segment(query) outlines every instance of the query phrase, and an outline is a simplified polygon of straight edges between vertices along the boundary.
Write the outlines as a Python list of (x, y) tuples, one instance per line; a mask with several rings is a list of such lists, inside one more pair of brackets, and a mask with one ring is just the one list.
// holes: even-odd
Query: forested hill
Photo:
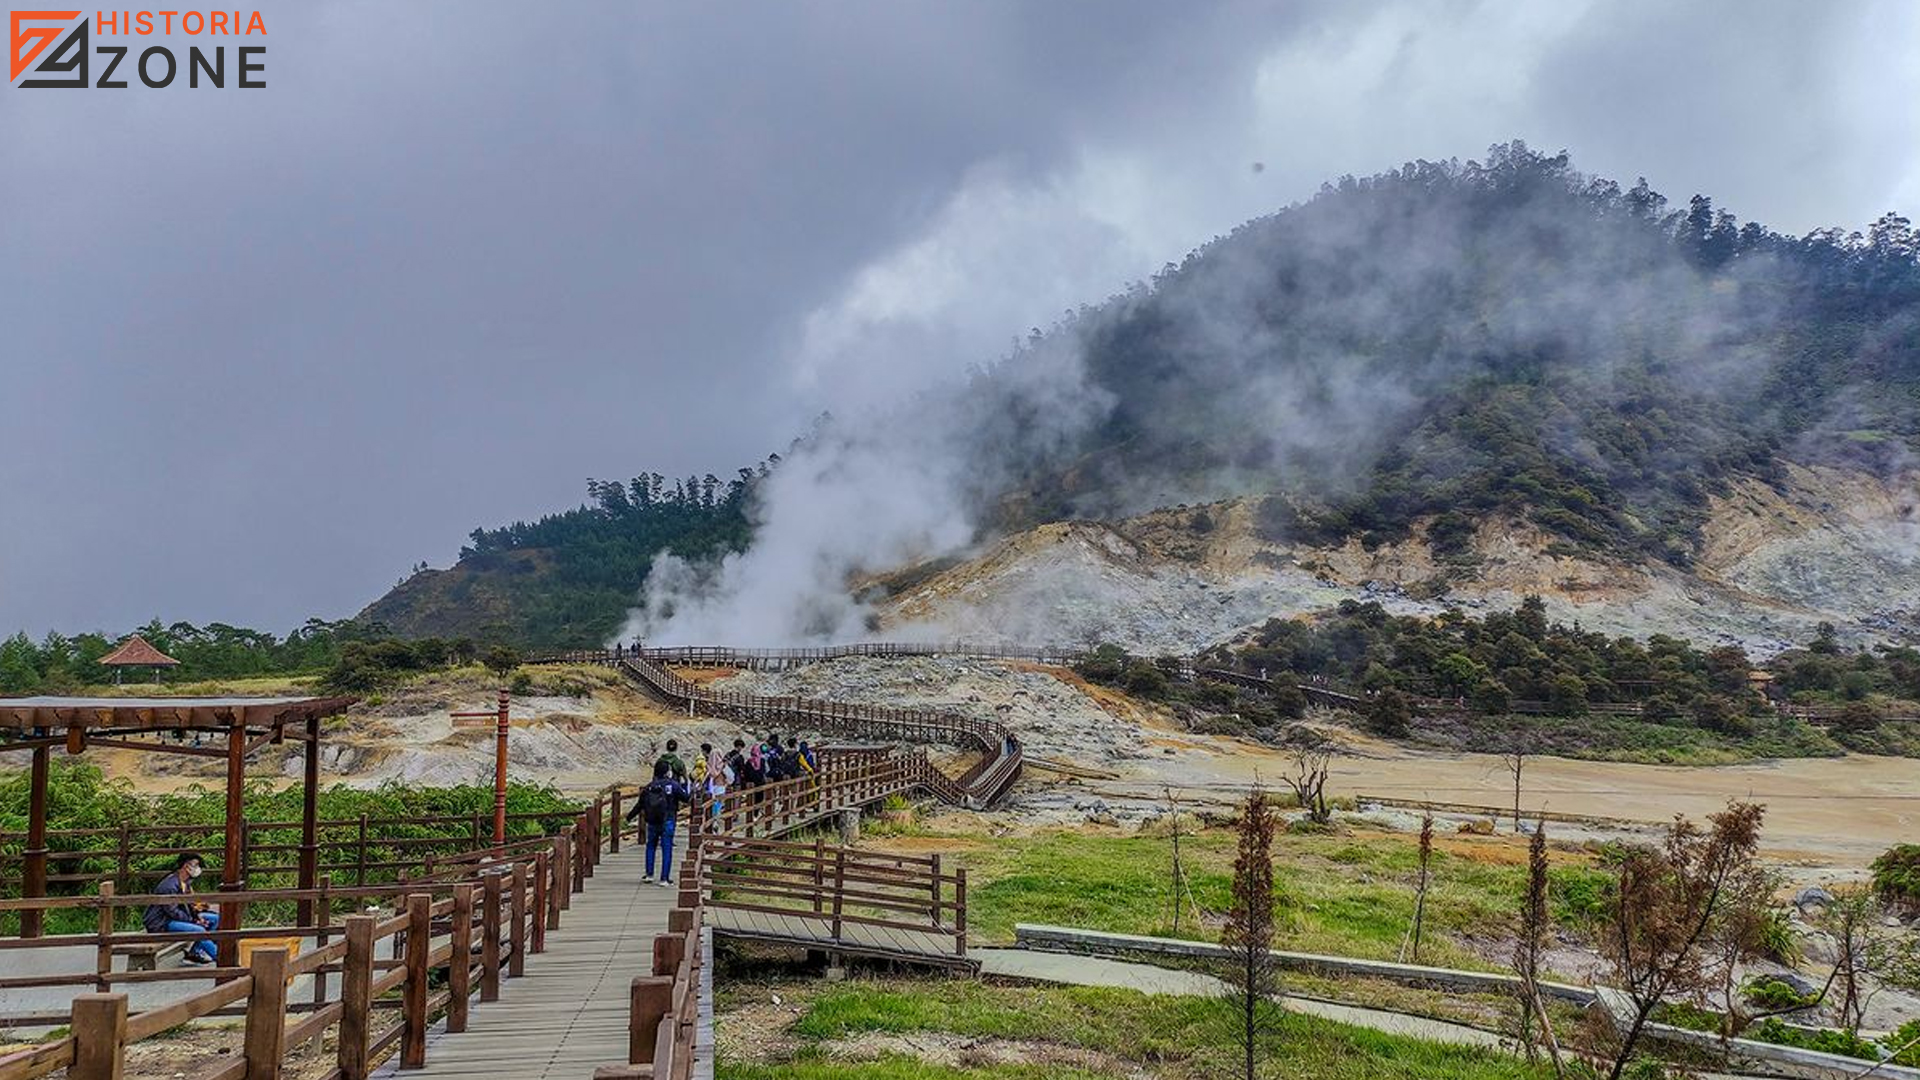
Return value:
[(712, 475), (670, 481), (654, 472), (624, 482), (588, 480), (589, 503), (568, 511), (496, 529), (474, 529), (457, 564), (446, 570), (421, 569), (360, 613), (361, 623), (380, 624), (401, 636), (459, 638), (509, 642), (527, 648), (599, 647), (617, 630), (657, 554), (665, 550), (696, 560), (742, 549), (750, 535), (746, 509), (753, 489), (779, 460), (777, 455), (725, 482)]
[(1888, 213), (1862, 234), (1829, 229), (1794, 238), (1736, 218), (1702, 195), (1677, 208), (1641, 181), (1631, 187), (1574, 172), (1565, 154), (1545, 156), (1516, 143), (1494, 147), (1483, 163), (1419, 162), (1367, 179), (1344, 178), (1307, 202), (1242, 226), (1127, 294), (1080, 312), (1030, 346), (1033, 363), (1063, 339), (1084, 364), (1084, 391), (1113, 402), (1097, 422), (1014, 461), (1002, 524), (1115, 515), (1218, 496), (1272, 493), (1262, 523), (1276, 541), (1395, 540), (1425, 515), (1444, 515), (1438, 535), (1460, 535), (1489, 511), (1510, 510), (1590, 553), (1689, 563), (1709, 496), (1738, 475), (1775, 479), (1782, 462), (1835, 463), (1883, 472), (1912, 465), (1920, 439), (1920, 240), (1907, 219)]
[[(1123, 294), (1073, 313), (970, 381), (942, 410), (957, 423), (974, 518), (985, 534), (1075, 518), (1119, 518), (1160, 507), (1255, 495), (1261, 540), (1310, 547), (1423, 538), (1437, 562), (1470, 572), (1476, 527), (1503, 517), (1543, 530), (1564, 553), (1619, 564), (1693, 568), (1714, 497), (1747, 480), (1784, 489), (1790, 465), (1837, 466), (1886, 478), (1908, 476), (1920, 461), (1920, 239), (1907, 219), (1889, 213), (1860, 233), (1828, 228), (1795, 238), (1735, 217), (1703, 195), (1673, 206), (1643, 180), (1630, 186), (1576, 172), (1569, 160), (1512, 143), (1493, 147), (1482, 162), (1416, 162), (1368, 179), (1342, 178), (1311, 199), (1241, 226)], [(619, 627), (660, 550), (697, 558), (740, 549), (750, 540), (747, 506), (766, 466), (732, 480), (590, 482), (590, 504), (532, 523), (476, 532), (456, 567), (419, 573), (362, 613), (404, 634), (503, 639), (534, 647), (600, 644)]]

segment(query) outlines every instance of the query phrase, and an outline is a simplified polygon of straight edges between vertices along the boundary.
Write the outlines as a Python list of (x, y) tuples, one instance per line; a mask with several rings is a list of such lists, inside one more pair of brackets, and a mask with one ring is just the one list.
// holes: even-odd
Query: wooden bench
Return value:
[(189, 943), (185, 941), (157, 941), (149, 943), (132, 943), (112, 946), (112, 955), (126, 957), (126, 971), (155, 971), (162, 959), (183, 955)]

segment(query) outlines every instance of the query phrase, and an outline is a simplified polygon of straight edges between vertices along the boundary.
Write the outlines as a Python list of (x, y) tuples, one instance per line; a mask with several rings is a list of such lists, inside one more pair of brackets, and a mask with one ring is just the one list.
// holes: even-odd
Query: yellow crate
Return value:
[(276, 937), (272, 938), (243, 939), (238, 943), (238, 964), (242, 967), (250, 967), (253, 953), (256, 949), (271, 948), (284, 948), (288, 950), (290, 960), (299, 957), (302, 941), (299, 937)]

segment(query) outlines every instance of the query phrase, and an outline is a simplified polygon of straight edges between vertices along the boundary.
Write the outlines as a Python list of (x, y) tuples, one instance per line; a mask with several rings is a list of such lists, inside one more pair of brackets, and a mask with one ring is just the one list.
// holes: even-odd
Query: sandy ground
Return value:
[[(1701, 820), (1734, 799), (1760, 801), (1769, 807), (1764, 840), (1768, 855), (1783, 866), (1832, 869), (1841, 878), (1856, 877), (1888, 846), (1920, 838), (1920, 760), (1851, 755), (1840, 758), (1792, 759), (1719, 767), (1677, 767), (1540, 757), (1528, 759), (1523, 772), (1522, 808), (1661, 826), (1678, 814)], [(1078, 815), (1100, 801), (1125, 820), (1128, 809), (1159, 808), (1170, 786), (1188, 799), (1226, 804), (1257, 780), (1282, 791), (1291, 760), (1285, 751), (1235, 738), (1168, 733), (1146, 739), (1150, 752), (1116, 766), (1117, 779), (1089, 778), (1063, 785), (1048, 775), (1044, 785), (1023, 786), (1021, 802), (1038, 816)], [(1348, 750), (1334, 761), (1327, 792), (1337, 798), (1365, 795), (1494, 808), (1512, 806), (1512, 776), (1497, 755), (1414, 750), (1342, 730)], [(1559, 827), (1562, 836), (1615, 835), (1623, 829)]]

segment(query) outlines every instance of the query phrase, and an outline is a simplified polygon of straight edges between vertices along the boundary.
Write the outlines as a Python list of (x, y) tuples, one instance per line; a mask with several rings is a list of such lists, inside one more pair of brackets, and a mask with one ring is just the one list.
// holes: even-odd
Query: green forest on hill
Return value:
[[(1512, 611), (1472, 616), (1453, 609), (1435, 617), (1391, 615), (1379, 603), (1347, 601), (1310, 619), (1272, 619), (1235, 641), (1203, 652), (1197, 663), (1275, 680), (1272, 691), (1257, 692), (1217, 682), (1180, 683), (1173, 678), (1175, 660), (1130, 656), (1114, 647), (1099, 649), (1076, 667), (1087, 678), (1189, 709), (1200, 728), (1250, 733), (1277, 729), (1303, 713), (1309, 701), (1294, 684), (1319, 684), (1367, 697), (1357, 708), (1372, 731), (1389, 737), (1433, 740), (1499, 752), (1524, 743), (1536, 752), (1666, 761), (1698, 761), (1836, 754), (1843, 749), (1920, 756), (1920, 650), (1903, 646), (1846, 652), (1825, 625), (1808, 644), (1759, 663), (1737, 646), (1702, 647), (1664, 634), (1641, 639), (1601, 634), (1550, 620), (1539, 598), (1528, 598)], [(1780, 704), (1823, 707), (1837, 714), (1824, 729), (1780, 714)], [(1772, 676), (1765, 694), (1754, 683), (1756, 670)], [(1514, 716), (1515, 703), (1528, 703), (1530, 716)]]

